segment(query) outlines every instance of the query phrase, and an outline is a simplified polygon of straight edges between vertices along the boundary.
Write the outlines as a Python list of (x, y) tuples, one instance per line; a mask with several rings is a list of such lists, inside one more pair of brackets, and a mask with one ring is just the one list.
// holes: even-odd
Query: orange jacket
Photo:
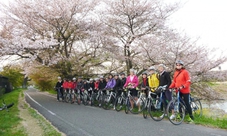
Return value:
[(191, 79), (188, 71), (184, 69), (180, 69), (182, 70), (176, 70), (174, 74), (172, 83), (169, 88), (178, 88), (182, 87), (184, 88), (180, 90), (181, 93), (186, 94), (190, 93), (190, 89)]

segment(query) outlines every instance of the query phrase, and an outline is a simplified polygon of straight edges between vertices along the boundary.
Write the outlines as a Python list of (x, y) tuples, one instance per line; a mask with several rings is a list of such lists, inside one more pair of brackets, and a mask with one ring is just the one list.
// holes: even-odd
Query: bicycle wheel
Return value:
[(121, 111), (123, 107), (125, 102), (125, 98), (121, 96), (119, 96), (116, 98), (115, 105), (115, 110), (119, 112), (120, 111)]
[(185, 115), (185, 107), (182, 102), (178, 102), (177, 100), (173, 100), (171, 101), (170, 101), (167, 107), (167, 112), (168, 118), (171, 123), (175, 125), (179, 125), (180, 124), (184, 121)]
[(193, 115), (193, 116), (198, 118), (202, 116), (202, 105), (199, 99), (195, 98), (190, 102), (190, 104), (192, 109)]
[(15, 103), (12, 103), (6, 106), (7, 109), (11, 108), (14, 104)]
[(148, 112), (151, 118), (155, 121), (161, 121), (165, 116), (166, 111), (165, 113), (165, 107), (166, 107), (164, 103), (162, 101), (160, 107), (158, 105), (157, 107), (156, 100), (152, 100), (154, 101), (150, 103), (149, 107)]
[(125, 112), (127, 115), (130, 107), (129, 99), (127, 97), (125, 104)]
[(84, 92), (82, 99), (83, 103), (85, 106), (88, 105), (88, 95), (85, 93)]
[(145, 107), (143, 111), (143, 115), (144, 119), (146, 119), (149, 112), (149, 107), (151, 103), (151, 99), (147, 98), (149, 99), (146, 99), (145, 103)]
[(137, 114), (141, 113), (144, 109), (145, 107), (145, 103), (143, 99), (139, 99), (135, 100), (136, 99), (132, 98), (131, 99), (129, 102), (129, 103), (131, 107), (130, 106), (129, 111), (133, 114)]
[(65, 97), (65, 102), (68, 103), (70, 102), (70, 94), (68, 92)]
[(103, 109), (107, 110), (111, 109), (114, 105), (114, 100), (110, 95), (106, 95), (105, 97), (104, 95), (104, 99), (102, 105)]

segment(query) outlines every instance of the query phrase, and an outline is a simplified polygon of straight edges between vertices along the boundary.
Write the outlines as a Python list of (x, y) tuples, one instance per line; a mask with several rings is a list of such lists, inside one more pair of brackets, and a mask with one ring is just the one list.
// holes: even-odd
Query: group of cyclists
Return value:
[[(98, 78), (88, 80), (84, 80), (80, 77), (71, 79), (65, 79), (62, 81), (61, 77), (58, 77), (58, 81), (55, 87), (58, 91), (57, 98), (58, 102), (61, 98), (64, 102), (64, 98), (63, 96), (65, 92), (72, 90), (76, 93), (78, 89), (82, 91), (86, 90), (90, 96), (92, 92), (97, 92), (100, 90), (114, 90), (117, 96), (121, 95), (123, 90), (126, 88), (130, 90), (132, 96), (136, 99), (138, 99), (138, 88), (142, 89), (145, 93), (147, 98), (150, 91), (154, 91), (160, 86), (166, 86), (164, 94), (164, 98), (168, 101), (171, 101), (172, 97), (173, 90), (180, 91), (180, 96), (184, 101), (186, 105), (187, 110), (189, 114), (188, 121), (193, 123), (194, 118), (193, 116), (189, 98), (190, 98), (190, 87), (191, 81), (190, 77), (189, 72), (185, 69), (183, 61), (179, 60), (175, 62), (176, 66), (174, 74), (172, 81), (171, 78), (170, 73), (166, 71), (166, 68), (164, 64), (159, 64), (157, 67), (153, 66), (149, 67), (147, 71), (142, 73), (141, 80), (137, 77), (134, 69), (130, 69), (130, 74), (126, 77), (125, 73), (117, 74), (110, 74), (106, 77), (101, 76)], [(170, 119), (177, 118), (173, 111)], [(132, 100), (130, 102), (132, 107), (133, 105)], [(75, 98), (72, 101), (73, 104), (75, 102)]]

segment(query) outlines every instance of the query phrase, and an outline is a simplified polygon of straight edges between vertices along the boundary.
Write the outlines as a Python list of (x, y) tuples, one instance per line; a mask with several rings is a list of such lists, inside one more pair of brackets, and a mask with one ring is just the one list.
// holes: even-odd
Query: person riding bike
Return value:
[(63, 96), (63, 87), (62, 89), (63, 82), (61, 78), (62, 77), (58, 77), (58, 81), (55, 86), (55, 88), (57, 92), (57, 101), (61, 100), (60, 99), (61, 97), (62, 101), (64, 99)]
[[(124, 88), (127, 88), (125, 87), (129, 88), (129, 89), (131, 92), (132, 97), (134, 97), (137, 102), (138, 98), (138, 92), (137, 88), (139, 83), (138, 77), (135, 75), (135, 71), (134, 69), (130, 69), (130, 75), (127, 77), (126, 82), (124, 85)], [(132, 100), (130, 99), (131, 108), (133, 109), (134, 104)]]
[[(172, 83), (169, 88), (171, 88), (169, 89), (175, 88), (177, 92), (180, 91), (180, 97), (184, 100), (187, 110), (189, 114), (188, 122), (193, 122), (194, 118), (192, 112), (192, 110), (190, 104), (190, 90), (191, 78), (189, 72), (185, 69), (183, 61), (179, 60), (174, 64), (176, 64), (176, 68), (174, 74)], [(173, 113), (170, 118), (171, 119), (177, 118), (176, 117)]]
[(95, 78), (94, 87), (94, 92), (97, 93), (99, 89), (99, 82), (100, 84), (99, 78)]

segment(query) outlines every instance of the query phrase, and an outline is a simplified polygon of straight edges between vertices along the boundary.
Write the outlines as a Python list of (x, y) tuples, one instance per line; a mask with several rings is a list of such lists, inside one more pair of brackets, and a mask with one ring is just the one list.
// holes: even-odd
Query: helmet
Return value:
[(177, 60), (176, 63), (177, 64), (179, 64), (183, 66), (184, 64), (185, 63), (181, 60)]
[(149, 67), (148, 71), (149, 70), (155, 70), (155, 68), (156, 67), (153, 66)]
[(74, 76), (73, 80), (75, 81), (76, 79)]
[(143, 72), (142, 75), (147, 75), (147, 73), (145, 72)]
[(102, 79), (105, 77), (101, 76), (98, 78)]
[(93, 79), (91, 77), (89, 81), (93, 81)]
[(61, 77), (58, 77), (58, 80), (61, 80)]
[(82, 79), (82, 77), (78, 77), (78, 79)]
[(95, 81), (98, 81), (99, 79), (100, 78), (95, 78)]

